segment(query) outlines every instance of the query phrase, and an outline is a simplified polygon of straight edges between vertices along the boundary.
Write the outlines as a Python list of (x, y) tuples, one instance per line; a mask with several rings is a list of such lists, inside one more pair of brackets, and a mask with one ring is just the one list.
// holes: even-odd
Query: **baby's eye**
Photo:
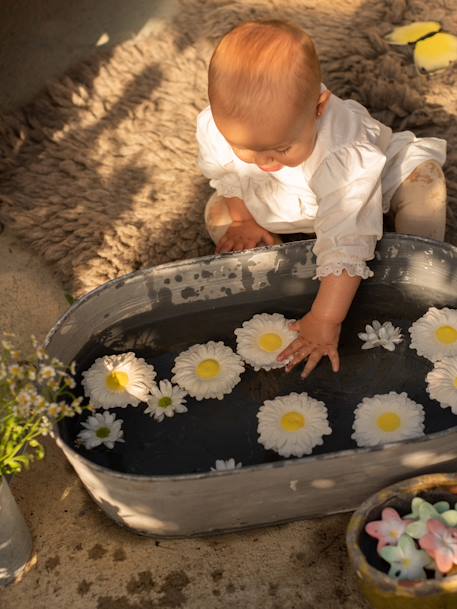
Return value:
[(284, 149), (278, 150), (275, 151), (278, 153), (283, 155), (287, 153), (291, 148), (291, 146), (288, 147)]

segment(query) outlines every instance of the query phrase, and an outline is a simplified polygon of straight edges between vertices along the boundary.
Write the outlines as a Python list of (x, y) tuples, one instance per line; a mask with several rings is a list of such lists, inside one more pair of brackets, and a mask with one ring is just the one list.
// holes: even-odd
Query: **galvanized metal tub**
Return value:
[[(429, 433), (424, 437), (373, 449), (345, 448), (336, 441), (333, 450), (302, 458), (248, 464), (234, 471), (148, 474), (118, 471), (87, 458), (57, 431), (57, 441), (96, 503), (115, 521), (141, 534), (168, 537), (209, 534), (350, 510), (382, 487), (404, 478), (433, 471), (455, 471), (457, 464), (457, 418), (435, 405), (425, 404), (429, 412)], [(159, 325), (169, 319), (179, 321), (181, 316), (204, 315), (208, 319), (207, 340), (213, 337), (210, 321), (222, 307), (247, 307), (251, 313), (264, 310), (279, 297), (290, 299), (305, 312), (318, 288), (314, 275), (313, 241), (304, 241), (232, 255), (181, 261), (137, 272), (105, 284), (75, 303), (48, 334), (47, 343), (48, 351), (66, 363), (74, 359), (94, 336), (105, 336), (120, 350), (135, 350), (135, 344), (123, 344), (112, 328), (130, 318), (144, 313)], [(457, 307), (457, 247), (432, 241), (399, 235), (387, 235), (379, 244), (372, 267), (376, 275), (364, 283), (346, 323), (347, 337), (354, 337), (367, 321), (398, 310), (411, 322), (431, 305)], [(342, 335), (342, 372), (331, 378), (324, 363), (302, 389), (325, 401), (336, 400), (334, 429), (344, 428), (346, 436), (350, 436), (352, 420), (347, 404), (355, 406), (361, 396), (392, 390), (407, 390), (413, 398), (418, 381), (410, 378), (424, 364), (411, 356), (407, 343), (389, 359), (382, 353), (363, 355), (358, 345), (345, 349)], [(369, 362), (366, 373), (359, 372)], [(423, 368), (417, 377), (423, 380)], [(363, 309), (365, 319), (357, 313)]]

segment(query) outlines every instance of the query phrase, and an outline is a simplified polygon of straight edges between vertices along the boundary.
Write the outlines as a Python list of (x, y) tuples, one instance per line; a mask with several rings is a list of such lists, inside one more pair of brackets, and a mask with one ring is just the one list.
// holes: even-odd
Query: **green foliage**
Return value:
[(71, 391), (76, 385), (74, 378), (75, 370), (73, 364), (68, 368), (55, 358), (51, 358), (32, 336), (34, 354), (25, 361), (20, 352), (16, 350), (4, 334), (0, 344), (0, 476), (7, 474), (16, 474), (29, 467), (31, 463), (44, 457), (44, 449), (39, 439), (52, 432), (53, 424), (65, 417), (74, 415), (82, 412), (82, 398), (75, 398)]

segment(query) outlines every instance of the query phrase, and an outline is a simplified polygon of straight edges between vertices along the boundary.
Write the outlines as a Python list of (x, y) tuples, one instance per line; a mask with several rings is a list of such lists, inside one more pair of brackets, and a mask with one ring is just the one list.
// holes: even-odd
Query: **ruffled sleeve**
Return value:
[(317, 258), (316, 279), (331, 275), (339, 275), (345, 270), (350, 276), (359, 276), (365, 279), (373, 275), (366, 262), (374, 258), (374, 252), (377, 240), (381, 239), (383, 231), (381, 176), (386, 160), (385, 154), (375, 145), (370, 142), (364, 142), (346, 146), (329, 155), (322, 163), (312, 178), (311, 185), (318, 198), (318, 209), (315, 222), (316, 243), (313, 250)]
[(196, 135), (199, 148), (198, 165), (203, 174), (210, 180), (210, 186), (216, 190), (217, 194), (226, 197), (237, 197), (242, 198), (242, 193), (241, 182), (238, 174), (233, 169), (232, 153), (229, 145), (217, 129), (208, 106), (208, 108), (201, 112), (197, 120), (197, 128)]

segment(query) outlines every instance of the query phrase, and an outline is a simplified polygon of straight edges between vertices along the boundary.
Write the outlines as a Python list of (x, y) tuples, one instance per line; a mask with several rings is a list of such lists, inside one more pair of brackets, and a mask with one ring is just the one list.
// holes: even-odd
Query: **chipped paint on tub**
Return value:
[(297, 278), (302, 279), (308, 279), (313, 278), (315, 271), (315, 265), (314, 258), (312, 250), (309, 250), (306, 254), (304, 262), (299, 261), (294, 264), (291, 269), (291, 275)]
[(220, 259), (216, 258), (212, 260), (205, 260), (198, 264), (188, 268), (182, 267), (175, 275), (156, 276), (154, 283), (155, 292), (162, 295), (164, 291), (168, 291), (172, 304), (180, 304), (203, 300), (218, 299), (230, 294), (237, 294), (244, 291), (243, 280), (243, 271), (241, 262), (232, 260), (225, 265), (220, 263)]
[(396, 245), (392, 245), (387, 248), (387, 257), (392, 258), (396, 258), (400, 250)]
[(278, 250), (272, 250), (270, 251), (264, 252), (252, 255), (248, 261), (247, 265), (251, 275), (250, 289), (255, 291), (270, 286), (270, 281), (269, 274), (279, 271), (280, 258)]
[[(204, 300), (213, 300), (223, 298), (228, 295), (233, 295), (248, 291), (255, 291), (263, 289), (271, 285), (271, 275), (278, 271), (281, 258), (277, 249), (273, 248), (269, 251), (263, 250), (250, 256), (243, 264), (232, 256), (227, 256), (227, 260), (224, 264), (224, 256), (205, 259), (199, 264), (187, 268), (183, 265), (176, 274), (157, 275), (154, 281), (154, 291), (159, 294), (167, 293), (172, 304), (180, 304)], [(310, 274), (306, 275), (301, 270), (299, 276), (312, 276), (312, 262), (308, 263)]]

